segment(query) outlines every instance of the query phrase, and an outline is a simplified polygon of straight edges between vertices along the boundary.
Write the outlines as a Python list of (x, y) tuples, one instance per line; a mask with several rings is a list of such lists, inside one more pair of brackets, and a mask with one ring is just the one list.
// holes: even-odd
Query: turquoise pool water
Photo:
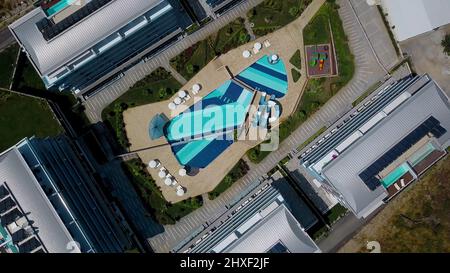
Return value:
[(76, 1), (74, 0), (62, 0), (48, 9), (47, 8), (46, 13), (48, 16), (52, 16), (57, 13), (64, 9), (70, 5), (74, 2)]
[[(4, 227), (3, 227), (0, 222), (0, 233), (3, 237), (5, 241), (9, 240), (11, 239), (8, 234)], [(7, 243), (6, 246), (7, 248), (11, 249), (13, 253), (17, 253), (19, 252), (15, 245), (14, 245), (11, 243)], [(0, 241), (0, 245), (4, 242)]]
[(284, 97), (288, 89), (288, 80), (284, 63), (280, 58), (276, 63), (271, 63), (267, 55), (262, 57), (242, 72), (233, 80), (228, 80), (221, 86), (207, 95), (202, 100), (171, 120), (164, 128), (164, 133), (171, 146), (172, 151), (181, 165), (193, 168), (205, 168), (230, 146), (234, 143), (234, 131), (241, 126), (244, 122), (254, 95), (253, 91), (246, 90), (243, 86), (247, 86), (255, 91), (263, 92), (276, 98)]
[(253, 97), (253, 93), (237, 85), (231, 81), (227, 82), (203, 98), (200, 102), (196, 104), (187, 111), (172, 119), (168, 127), (166, 136), (169, 141), (174, 141), (192, 138), (205, 137), (216, 134), (228, 129), (233, 129), (244, 122), (247, 111)]
[(234, 141), (234, 130), (243, 124), (254, 93), (229, 80), (184, 112), (171, 120), (165, 128), (165, 135), (171, 146), (173, 152), (181, 165), (199, 168), (204, 168), (231, 145)]
[(281, 59), (274, 63), (269, 62), (269, 56), (264, 56), (256, 62), (235, 77), (245, 83), (254, 89), (263, 92), (265, 92), (270, 95), (273, 95), (278, 98), (284, 97), (286, 95), (288, 88), (288, 80), (285, 65)]
[(427, 143), (427, 145), (426, 145), (414, 154), (409, 160), (412, 166), (416, 166), (419, 163), (426, 157), (432, 153), (436, 149), (433, 145), (432, 143)]
[(405, 174), (411, 170), (406, 162), (398, 167), (384, 178), (381, 181), (384, 187), (387, 188), (390, 186)]

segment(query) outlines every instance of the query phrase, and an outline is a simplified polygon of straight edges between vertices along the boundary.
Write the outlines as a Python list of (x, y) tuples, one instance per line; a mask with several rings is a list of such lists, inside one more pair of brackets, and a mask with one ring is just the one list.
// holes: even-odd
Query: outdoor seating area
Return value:
[(267, 40), (266, 39), (263, 43), (257, 42), (254, 44), (252, 49), (250, 50), (247, 49), (243, 51), (242, 56), (246, 59), (250, 58), (253, 55), (255, 55), (259, 53), (263, 48), (263, 47), (267, 48), (271, 46), (270, 42)]
[[(148, 165), (149, 168), (158, 170), (159, 169), (158, 175), (160, 179), (164, 181), (164, 185), (174, 188), (177, 196), (181, 197), (185, 195), (186, 191), (186, 189), (182, 186), (179, 183), (176, 179), (161, 163), (158, 159), (154, 159), (149, 162)], [(187, 174), (186, 169), (183, 168), (179, 170), (179, 174), (180, 176), (184, 176)]]
[[(168, 108), (172, 111), (176, 110), (179, 106), (181, 106), (185, 104), (192, 98), (188, 91), (186, 90), (180, 90), (174, 100), (172, 101), (168, 104)], [(200, 92), (202, 88), (200, 84), (194, 84), (191, 89), (191, 91), (192, 95), (196, 95)]]

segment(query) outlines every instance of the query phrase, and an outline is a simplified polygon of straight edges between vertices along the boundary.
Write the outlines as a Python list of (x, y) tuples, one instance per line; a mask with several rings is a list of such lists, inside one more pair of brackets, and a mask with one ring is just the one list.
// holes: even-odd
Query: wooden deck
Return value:
[(423, 160), (413, 167), (413, 170), (419, 175), (423, 174), (424, 172), (440, 159), (446, 155), (446, 152), (444, 151), (435, 150), (429, 155), (423, 159)]

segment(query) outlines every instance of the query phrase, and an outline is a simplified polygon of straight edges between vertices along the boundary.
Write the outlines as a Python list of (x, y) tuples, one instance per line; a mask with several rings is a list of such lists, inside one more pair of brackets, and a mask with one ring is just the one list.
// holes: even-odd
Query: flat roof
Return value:
[(450, 23), (450, 1), (446, 0), (382, 0), (382, 5), (385, 9), (388, 15), (387, 17), (392, 26), (396, 27), (392, 29), (398, 41), (403, 41), (407, 39), (432, 30), (436, 28)]
[(381, 186), (372, 191), (366, 185), (359, 176), (359, 174), (405, 137), (427, 119), (432, 116), (440, 122), (441, 126), (447, 129), (447, 132), (439, 138), (439, 144), (444, 145), (450, 138), (450, 105), (448, 99), (435, 82), (430, 79), (427, 83), (417, 91), (409, 90), (413, 95), (380, 122), (324, 168), (322, 172), (324, 177), (342, 194), (347, 202), (358, 217), (364, 217), (374, 210), (387, 195), (387, 191)]
[(71, 27), (61, 34), (50, 41), (46, 41), (41, 32), (36, 28), (36, 23), (47, 17), (44, 12), (40, 7), (33, 10), (16, 21), (9, 26), (11, 30), (20, 42), (26, 49), (34, 64), (42, 75), (46, 75), (56, 70), (95, 45), (100, 41), (107, 37), (159, 4), (167, 0), (136, 0), (130, 1), (114, 0), (89, 16)]
[(28, 166), (23, 157), (16, 146), (0, 154), (0, 184), (5, 183), (8, 188), (22, 210), (25, 214), (26, 218), (31, 221), (33, 227), (38, 230), (37, 234), (47, 251), (51, 253), (70, 253), (74, 250), (67, 247), (69, 243), (74, 241), (72, 237), (65, 226), (37, 181), (31, 170)]

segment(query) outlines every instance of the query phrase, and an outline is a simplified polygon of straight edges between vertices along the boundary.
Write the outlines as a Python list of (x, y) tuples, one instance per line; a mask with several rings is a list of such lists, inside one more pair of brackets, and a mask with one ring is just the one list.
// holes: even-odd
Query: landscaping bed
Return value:
[(42, 137), (55, 136), (63, 132), (63, 130), (45, 101), (3, 91), (0, 91), (0, 126), (1, 130), (0, 137), (0, 153), (26, 137), (33, 137), (31, 136)]
[(147, 171), (144, 164), (140, 160), (136, 159), (130, 161), (124, 162), (122, 166), (124, 171), (130, 179), (132, 184), (138, 193), (144, 205), (148, 211), (157, 222), (163, 225), (172, 225), (174, 224), (183, 217), (189, 214), (202, 206), (203, 202), (201, 196), (192, 198), (173, 204), (170, 203), (165, 200), (160, 190), (153, 179)]
[(15, 45), (10, 46), (1, 52), (0, 53), (0, 87), (3, 88), (9, 88), (12, 80), (12, 77), (19, 48), (18, 44), (13, 44)]
[(119, 144), (126, 150), (130, 145), (125, 131), (125, 125), (123, 119), (123, 112), (129, 108), (148, 104), (166, 100), (172, 97), (182, 86), (169, 72), (162, 68), (159, 68), (137, 83), (124, 94), (103, 110), (102, 115), (103, 120), (113, 131)]
[[(330, 78), (309, 79), (301, 100), (295, 112), (288, 118), (280, 124), (279, 133), (280, 131), (280, 143), (284, 140), (333, 96), (353, 78), (354, 72), (354, 58), (350, 51), (347, 38), (343, 28), (341, 20), (338, 13), (338, 6), (334, 3), (330, 2), (326, 2), (319, 10), (315, 16), (305, 28), (303, 32), (305, 44), (310, 43), (314, 44), (316, 43), (331, 42), (331, 37), (326, 38), (321, 33), (326, 33), (330, 34), (328, 19), (331, 23), (332, 30), (339, 70), (339, 76)], [(259, 149), (259, 145), (249, 151), (248, 154), (253, 156), (249, 157), (252, 162), (257, 163), (261, 162), (269, 153), (254, 151)]]
[(233, 49), (248, 42), (250, 37), (245, 28), (243, 18), (238, 18), (221, 29), (215, 34), (195, 44), (177, 56), (170, 60), (171, 65), (187, 80), (191, 79), (194, 76), (215, 57), (225, 53), (232, 49)]
[(209, 192), (208, 195), (209, 199), (212, 200), (216, 198), (221, 194), (227, 190), (229, 188), (237, 181), (241, 178), (246, 175), (249, 170), (249, 167), (245, 161), (241, 159), (232, 169), (223, 179), (216, 187), (213, 191)]
[(266, 0), (249, 11), (247, 15), (251, 23), (254, 24), (253, 31), (256, 36), (259, 37), (266, 35), (283, 27), (290, 23), (300, 16), (306, 8), (313, 0)]

